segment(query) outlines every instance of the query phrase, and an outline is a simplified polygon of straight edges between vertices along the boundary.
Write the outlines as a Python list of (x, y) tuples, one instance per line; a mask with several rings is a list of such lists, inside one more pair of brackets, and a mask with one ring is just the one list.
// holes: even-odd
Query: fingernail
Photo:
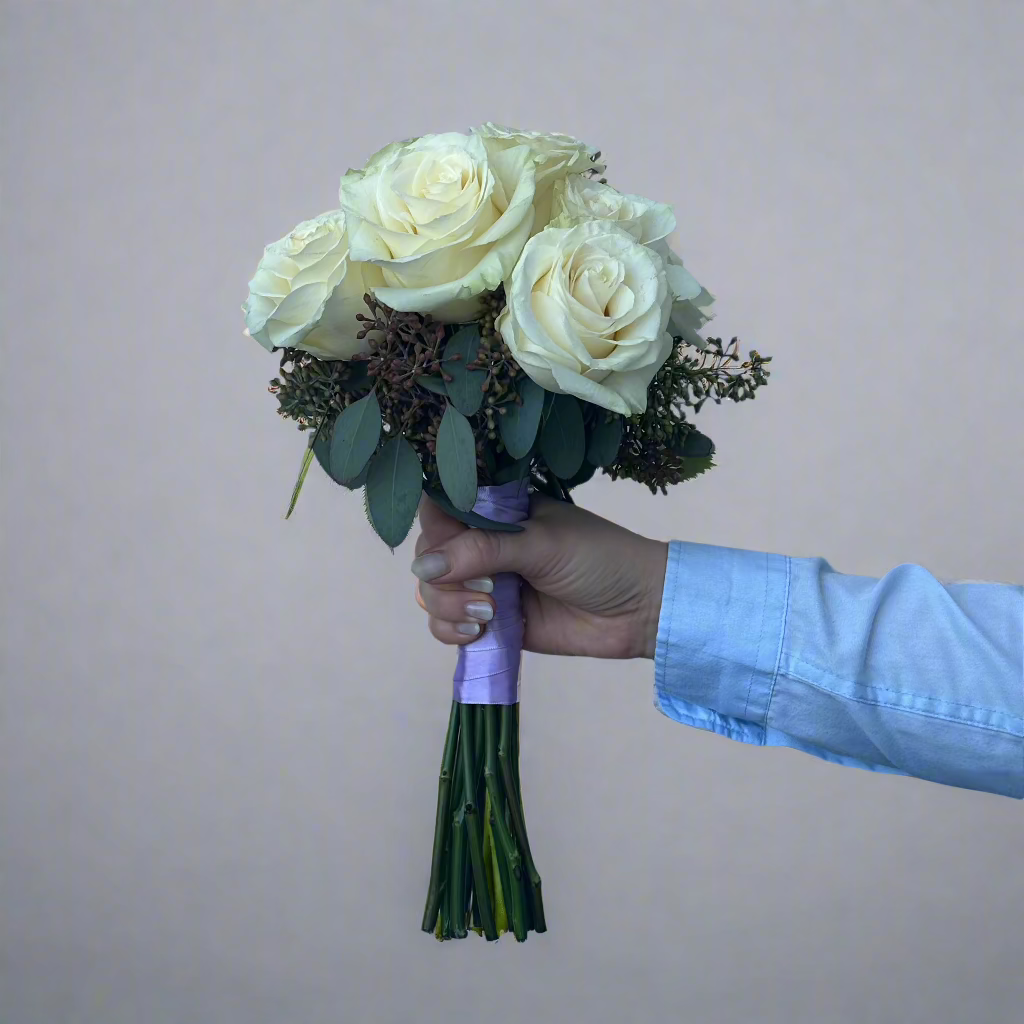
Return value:
[(489, 578), (483, 578), (466, 581), (463, 585), (465, 589), (476, 592), (489, 593), (493, 592), (494, 587), (493, 580)]
[(428, 582), (445, 574), (449, 569), (448, 559), (442, 554), (438, 553), (429, 553), (418, 557), (411, 563), (411, 572), (423, 581)]
[(463, 635), (470, 636), (475, 636), (479, 634), (481, 627), (478, 623), (460, 623), (456, 625), (456, 632)]
[(466, 613), (472, 619), (482, 622), (490, 621), (493, 617), (494, 612), (492, 606), (485, 602), (469, 602), (465, 607)]

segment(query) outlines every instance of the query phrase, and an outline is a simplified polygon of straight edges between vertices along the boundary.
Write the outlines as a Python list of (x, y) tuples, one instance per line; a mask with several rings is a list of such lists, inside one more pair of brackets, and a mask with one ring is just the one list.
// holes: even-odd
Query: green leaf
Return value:
[(323, 430), (315, 440), (311, 450), (324, 471), (334, 482), (350, 490), (356, 490), (362, 487), (365, 483), (368, 465), (351, 481), (344, 481), (336, 479), (331, 472), (330, 455), (333, 430), (333, 426)]
[(486, 371), (468, 368), (477, 357), (480, 339), (479, 326), (472, 323), (462, 328), (453, 335), (446, 345), (442, 362), (444, 373), (453, 379), (445, 382), (447, 394), (458, 411), (467, 417), (476, 414), (483, 401), (483, 386), (487, 377)]
[(713, 468), (715, 464), (712, 457), (704, 457), (686, 458), (683, 463), (680, 478), (680, 482), (694, 478), (703, 474)]
[(516, 388), (522, 401), (521, 405), (514, 401), (504, 405), (504, 414), (499, 417), (499, 422), (501, 437), (506, 449), (513, 458), (520, 459), (529, 453), (536, 438), (544, 405), (544, 390), (528, 377), (523, 377)]
[(408, 534), (414, 520), (422, 491), (423, 480), (420, 461), (411, 444), (403, 437), (394, 437), (374, 456), (370, 463), (365, 486), (366, 506), (371, 525), (384, 542), (393, 549), (400, 545)]
[(679, 452), (684, 458), (711, 458), (715, 451), (715, 446), (711, 439), (697, 430), (693, 429), (686, 434)]
[(586, 455), (588, 461), (597, 467), (610, 466), (615, 460), (623, 437), (623, 422), (621, 417), (617, 416), (609, 420), (601, 418), (594, 427), (590, 435)]
[(448, 499), (442, 490), (428, 487), (427, 494), (446, 514), (469, 526), (488, 530), (504, 532), (521, 532), (523, 527), (518, 524), (494, 521), (482, 516), (475, 512), (457, 509)]
[(376, 449), (381, 434), (382, 420), (379, 404), (376, 395), (372, 392), (349, 406), (338, 417), (334, 426), (330, 454), (330, 475), (334, 480), (345, 483), (355, 480), (365, 467)]
[(476, 446), (472, 428), (468, 420), (454, 406), (449, 405), (441, 421), (437, 436), (436, 457), (438, 472), (445, 491), (454, 506), (463, 511), (471, 511), (476, 501), (478, 480), (476, 458)]
[(301, 490), (307, 474), (314, 457), (312, 446), (307, 446), (306, 450), (304, 454), (299, 473), (291, 495), (290, 501), (284, 518), (288, 519), (294, 510)]
[(557, 395), (541, 432), (540, 449), (547, 465), (556, 476), (563, 480), (571, 479), (581, 467), (585, 454), (586, 442), (583, 418), (580, 405), (576, 398), (570, 395)]
[(522, 480), (528, 475), (532, 458), (528, 455), (515, 462), (504, 466), (497, 470), (493, 477), (495, 485), (501, 485)]
[(417, 384), (427, 390), (440, 395), (446, 396), (448, 392), (443, 378), (439, 376), (430, 376), (424, 375), (414, 377)]
[(598, 467), (587, 459), (583, 463), (579, 471), (570, 479), (565, 481), (564, 485), (568, 491), (590, 481), (595, 474)]

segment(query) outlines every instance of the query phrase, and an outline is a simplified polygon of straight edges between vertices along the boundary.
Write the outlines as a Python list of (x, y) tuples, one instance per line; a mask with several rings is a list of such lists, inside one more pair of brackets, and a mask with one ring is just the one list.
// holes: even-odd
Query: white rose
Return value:
[(596, 159), (597, 151), (578, 140), (565, 134), (521, 131), (489, 122), (476, 129), (495, 149), (527, 145), (533, 154), (536, 165), (536, 206), (537, 214), (533, 230), (535, 234), (547, 227), (551, 218), (554, 185), (568, 175), (592, 170), (601, 175), (607, 166)]
[(655, 249), (663, 258), (673, 300), (670, 330), (690, 344), (703, 348), (706, 342), (697, 332), (713, 315), (709, 309), (715, 298), (701, 286), (684, 266), (682, 260), (669, 246), (666, 239), (676, 228), (676, 219), (672, 207), (640, 196), (624, 194), (609, 186), (582, 175), (571, 175), (554, 186), (552, 225), (566, 227), (589, 219), (610, 220), (628, 231), (642, 243)]
[(571, 228), (548, 228), (529, 241), (507, 287), (507, 305), (496, 324), (513, 356), (526, 374), (546, 390), (569, 394), (626, 416), (645, 411), (649, 384), (672, 350), (672, 338), (667, 329), (672, 300), (662, 257), (612, 221), (591, 220)]
[(352, 258), (373, 265), (381, 273), (381, 283), (372, 289), (379, 301), (398, 310), (429, 313), (442, 322), (462, 322), (480, 315), (480, 296), (497, 288), (512, 270), (531, 231), (534, 219), (535, 165), (531, 150), (526, 145), (490, 149), (481, 136), (446, 133), (393, 144), (373, 156), (363, 170), (346, 172), (341, 181), (341, 204), (347, 217)]
[(286, 347), (297, 348), (327, 359), (347, 359), (367, 349), (367, 342), (356, 337), (362, 325), (354, 317), (363, 307), (363, 295), (368, 291), (368, 269), (350, 262), (344, 215), (341, 211), (332, 211), (300, 224), (287, 236), (267, 246), (249, 287), (249, 295), (243, 308), (247, 333), (269, 350)]

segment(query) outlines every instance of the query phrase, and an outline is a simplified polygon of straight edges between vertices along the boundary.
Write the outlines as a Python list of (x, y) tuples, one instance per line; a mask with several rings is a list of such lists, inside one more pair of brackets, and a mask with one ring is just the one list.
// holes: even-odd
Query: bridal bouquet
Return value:
[[(283, 415), (309, 437), (287, 516), (314, 461), (341, 487), (362, 491), (369, 524), (392, 550), (407, 538), (423, 495), (472, 528), (517, 531), (528, 516), (531, 489), (565, 501), (598, 471), (642, 483), (655, 493), (710, 469), (715, 447), (687, 418), (707, 401), (750, 399), (768, 378), (767, 358), (701, 335), (713, 300), (666, 242), (677, 224), (670, 206), (609, 187), (599, 153), (569, 136), (517, 131), (489, 123), (466, 134), (446, 133), (390, 144), (341, 178), (339, 207), (307, 221), (265, 249), (244, 304), (246, 334), (280, 357), (280, 374), (269, 384)], [(493, 582), (497, 613), (481, 637), (459, 650), (452, 707), (442, 758), (428, 890), (422, 928), (442, 939), (464, 937), (471, 929), (491, 940), (510, 930), (518, 941), (546, 929), (540, 882), (526, 830), (519, 778), (519, 682), (523, 632), (519, 577), (501, 575)]]

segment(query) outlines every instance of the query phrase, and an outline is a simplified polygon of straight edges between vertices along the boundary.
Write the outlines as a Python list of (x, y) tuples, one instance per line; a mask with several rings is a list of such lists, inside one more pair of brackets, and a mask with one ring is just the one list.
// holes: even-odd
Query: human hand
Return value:
[(458, 645), (473, 641), (494, 614), (491, 578), (495, 573), (516, 572), (523, 578), (522, 597), (525, 621), (525, 649), (540, 653), (621, 659), (654, 657), (668, 545), (640, 536), (573, 505), (534, 494), (530, 514), (521, 533), (485, 531), (467, 528), (425, 497), (420, 507), (420, 534), (411, 571), (419, 578), (416, 600), (428, 614), (431, 633), (443, 643)]

